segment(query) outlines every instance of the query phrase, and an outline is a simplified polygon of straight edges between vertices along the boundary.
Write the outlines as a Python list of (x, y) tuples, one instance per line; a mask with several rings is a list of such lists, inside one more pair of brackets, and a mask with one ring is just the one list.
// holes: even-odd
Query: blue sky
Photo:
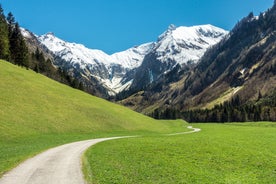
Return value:
[(116, 52), (124, 50), (133, 46), (148, 42), (155, 41), (160, 34), (165, 31), (170, 24), (178, 26), (187, 26), (205, 24), (211, 24), (229, 30), (242, 18), (252, 11), (257, 15), (261, 12), (266, 10), (272, 6), (274, 0), (24, 0), (0, 0), (1, 3), (6, 13), (11, 11), (21, 26), (26, 28), (39, 35), (49, 32), (54, 32), (55, 35), (67, 41), (81, 43), (90, 48), (100, 49), (110, 54)]

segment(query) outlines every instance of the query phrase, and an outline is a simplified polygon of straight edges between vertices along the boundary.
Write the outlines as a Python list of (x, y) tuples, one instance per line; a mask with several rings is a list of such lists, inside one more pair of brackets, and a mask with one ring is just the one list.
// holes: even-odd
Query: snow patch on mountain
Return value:
[(203, 55), (208, 48), (213, 45), (219, 42), (228, 32), (220, 28), (210, 25), (204, 25), (188, 27), (180, 26), (182, 27), (176, 27), (171, 25), (167, 31), (160, 35), (158, 41), (156, 45), (155, 50), (158, 56), (157, 60), (164, 61), (173, 60), (180, 64), (185, 64), (190, 61), (197, 62)]
[(24, 28), (20, 28), (21, 33), (23, 37), (28, 38), (32, 38), (31, 32)]
[(155, 44), (156, 43), (148, 43), (144, 44), (141, 44), (143, 45), (133, 47), (125, 51), (120, 52), (112, 54), (111, 57), (114, 60), (121, 63), (124, 66), (128, 66), (128, 68), (133, 69), (139, 67), (145, 56), (147, 54), (151, 51)]

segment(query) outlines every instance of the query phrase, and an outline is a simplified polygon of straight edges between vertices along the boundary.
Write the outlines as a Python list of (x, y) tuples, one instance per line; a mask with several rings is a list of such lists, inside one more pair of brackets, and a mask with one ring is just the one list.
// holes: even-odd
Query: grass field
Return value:
[(202, 129), (200, 133), (172, 136), (166, 136), (162, 134), (185, 131), (187, 124), (180, 120), (172, 121), (157, 121), (120, 106), (92, 96), (58, 83), (33, 72), (13, 65), (4, 61), (0, 61), (0, 176), (27, 158), (51, 147), (74, 141), (99, 137), (108, 137), (122, 135), (143, 135), (143, 137), (115, 140), (101, 143), (88, 150), (83, 158), (86, 178), (92, 183), (183, 183), (276, 183), (276, 123), (268, 123), (200, 124), (192, 125)]
[(0, 60), (0, 159), (0, 175), (14, 167), (25, 159), (34, 155), (48, 148), (65, 143), (74, 141), (99, 137), (107, 137), (121, 135), (136, 135), (145, 134), (174, 132), (177, 130), (187, 130), (183, 125), (183, 121), (157, 121), (123, 107), (92, 96), (58, 83), (32, 71), (17, 67), (7, 62)]
[(251, 184), (262, 183), (269, 184), (276, 183), (276, 128), (275, 123), (248, 123), (242, 124), (236, 123), (234, 124), (194, 124), (194, 127), (198, 127), (203, 130), (198, 133), (175, 136), (165, 136), (145, 137), (120, 140), (105, 142), (96, 145), (88, 150), (84, 159), (86, 176), (90, 183), (98, 184), (111, 183), (159, 184), (164, 183), (227, 183), (231, 184), (246, 183)]

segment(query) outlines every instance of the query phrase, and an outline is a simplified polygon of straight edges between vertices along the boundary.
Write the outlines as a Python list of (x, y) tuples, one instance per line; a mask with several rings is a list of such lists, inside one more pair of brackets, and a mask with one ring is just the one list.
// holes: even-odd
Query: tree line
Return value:
[(264, 99), (260, 93), (257, 102), (250, 102), (243, 104), (238, 95), (231, 100), (215, 106), (211, 109), (199, 109), (182, 111), (172, 108), (165, 108), (164, 110), (160, 109), (156, 109), (149, 115), (156, 119), (174, 119), (181, 118), (189, 122), (218, 122), (216, 123), (231, 122), (264, 121), (276, 121), (276, 91), (272, 95), (264, 97)]
[(270, 98), (265, 102), (257, 103), (259, 102), (253, 103), (242, 104), (238, 96), (231, 100), (222, 104), (218, 105), (211, 109), (205, 109), (189, 110), (182, 113), (184, 119), (190, 122), (236, 122), (259, 121), (276, 121), (276, 107), (275, 103), (276, 99), (276, 95)]

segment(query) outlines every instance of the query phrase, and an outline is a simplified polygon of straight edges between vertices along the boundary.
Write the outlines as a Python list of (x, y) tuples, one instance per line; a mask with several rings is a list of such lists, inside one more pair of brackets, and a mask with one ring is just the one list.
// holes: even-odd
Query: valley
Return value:
[[(185, 127), (189, 125), (181, 120), (170, 121), (166, 120), (155, 120), (132, 111), (126, 108), (89, 95), (56, 82), (34, 72), (13, 65), (5, 61), (1, 61), (0, 76), (2, 80), (1, 87), (1, 140), (0, 163), (1, 175), (26, 159), (35, 155), (48, 148), (70, 142), (101, 137), (107, 137), (127, 135), (142, 135), (144, 136), (125, 140), (116, 140), (99, 144), (90, 148), (83, 158), (85, 178), (92, 183), (122, 183), (130, 181), (136, 183), (166, 183), (171, 181), (180, 182), (193, 182), (198, 183), (207, 182), (229, 182), (242, 181), (246, 183), (273, 182), (275, 178), (275, 149), (275, 123), (264, 123), (266, 122), (239, 124), (194, 124), (193, 126), (203, 129), (197, 134), (178, 134), (169, 137), (163, 134), (179, 133), (181, 131), (190, 131)], [(25, 108), (17, 108), (23, 103)], [(260, 168), (263, 173), (258, 173)], [(212, 159), (212, 165), (208, 164)], [(75, 103), (79, 104), (77, 109)], [(75, 120), (72, 115), (77, 116)], [(79, 113), (83, 113), (80, 118)]]
[(159, 133), (171, 133), (181, 130), (186, 131), (182, 120), (170, 121), (158, 121), (130, 110), (122, 106), (111, 103), (107, 101), (87, 94), (83, 92), (51, 80), (41, 75), (29, 70), (15, 66), (5, 61), (0, 60), (0, 76), (1, 80), (0, 87), (1, 99), (0, 122), (0, 175), (14, 167), (24, 160), (51, 147), (75, 141), (103, 137), (107, 137), (129, 135), (139, 135)]
[[(181, 183), (276, 183), (276, 21), (276, 0), (272, 7), (257, 15), (252, 12), (242, 19), (229, 31), (210, 24), (187, 26), (176, 26), (172, 24), (158, 33), (153, 41), (134, 46), (119, 52), (107, 53), (99, 49), (90, 49), (83, 44), (66, 41), (52, 32), (40, 35), (24, 28), (19, 25), (12, 13), (5, 14), (0, 3), (0, 184), (27, 183), (47, 184), (54, 183), (75, 184), (84, 183), (95, 184), (118, 183), (152, 184)], [(70, 29), (62, 29), (69, 33), (81, 19), (70, 18)], [(85, 28), (78, 27), (76, 35), (80, 37)], [(93, 25), (89, 30), (91, 34), (98, 28)], [(109, 39), (105, 44), (115, 47)], [(148, 34), (151, 30), (155, 21), (147, 29)], [(116, 37), (115, 30), (111, 30), (110, 34)], [(92, 16), (83, 26), (88, 26)], [(124, 26), (121, 22), (116, 27)], [(202, 13), (196, 9), (196, 14)]]
[[(258, 16), (251, 13), (240, 21), (230, 32), (209, 24), (189, 27), (170, 25), (168, 29), (159, 36), (156, 41), (147, 43), (119, 52), (109, 55), (100, 50), (87, 48), (83, 45), (65, 41), (50, 33), (38, 36), (25, 29), (21, 29), (29, 48), (36, 47), (43, 56), (51, 58), (49, 62), (69, 80), (69, 85), (83, 90), (96, 96), (121, 104), (146, 115), (159, 119), (173, 119), (180, 118), (192, 122), (271, 121), (276, 121), (275, 96), (275, 54), (274, 50), (275, 36), (274, 24), (276, 7), (274, 6)], [(239, 99), (238, 105), (232, 105), (231, 100)]]

